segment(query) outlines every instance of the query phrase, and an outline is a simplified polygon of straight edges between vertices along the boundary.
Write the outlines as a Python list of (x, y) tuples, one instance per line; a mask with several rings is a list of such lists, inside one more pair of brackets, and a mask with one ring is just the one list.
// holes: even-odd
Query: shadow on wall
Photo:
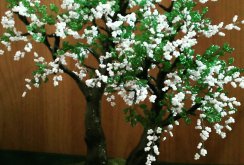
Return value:
[[(0, 164), (3, 165), (84, 165), (84, 163), (81, 163), (85, 160), (85, 156), (73, 155), (69, 155), (50, 153), (40, 153), (36, 152), (18, 151), (13, 151), (1, 150), (0, 153)], [(121, 159), (111, 159), (108, 165), (125, 165), (125, 160)], [(161, 162), (154, 165), (185, 165), (187, 164), (173, 163), (165, 163)]]

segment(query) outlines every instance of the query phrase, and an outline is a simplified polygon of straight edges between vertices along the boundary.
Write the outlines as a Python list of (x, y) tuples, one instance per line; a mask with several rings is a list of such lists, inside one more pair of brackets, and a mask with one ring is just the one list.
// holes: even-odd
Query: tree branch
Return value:
[(105, 31), (103, 32), (107, 32), (108, 33), (107, 29), (103, 27), (99, 26), (98, 27), (99, 29)]
[(59, 64), (60, 70), (61, 68), (64, 72), (65, 73), (71, 77), (77, 84), (79, 88), (87, 98), (88, 94), (89, 95), (88, 87), (86, 85), (83, 81), (81, 81), (79, 77), (73, 72), (63, 65), (61, 64)]
[(116, 12), (112, 18), (113, 21), (116, 21), (118, 14), (122, 14), (120, 15), (125, 16), (126, 15), (126, 11), (128, 7), (129, 3), (129, 0), (119, 0), (119, 8), (120, 8), (118, 12)]
[[(162, 122), (161, 126), (164, 127), (170, 125), (168, 124), (173, 124), (171, 123), (172, 119), (174, 121), (176, 121), (182, 118), (183, 117), (179, 114), (173, 117), (173, 115), (171, 114)], [(186, 111), (186, 114), (189, 115), (193, 115), (196, 110), (202, 106), (202, 104), (198, 103), (200, 104), (196, 104), (194, 105)]]
[(18, 17), (26, 26), (30, 25), (30, 23), (26, 17), (21, 15), (20, 14), (15, 12), (15, 13)]
[(147, 84), (153, 92), (154, 95), (158, 95), (159, 91), (158, 93), (158, 88), (153, 85), (150, 81), (148, 75), (148, 70), (151, 65), (151, 61), (147, 58), (146, 60), (145, 58), (144, 68), (143, 66), (143, 71), (136, 76), (140, 78), (140, 79), (144, 79), (147, 80)]
[(127, 10), (129, 4), (129, 0), (120, 0), (120, 13), (123, 17), (126, 13), (126, 9)]
[(56, 36), (54, 41), (53, 52), (52, 50), (52, 54), (54, 57), (57, 52), (60, 46), (60, 40), (61, 42), (60, 37)]
[(99, 54), (90, 48), (87, 48), (88, 51), (94, 56), (97, 61), (98, 63), (99, 61)]
[(174, 4), (174, 1), (172, 1), (170, 6), (169, 7), (165, 7), (165, 6), (159, 3), (157, 3), (159, 6), (160, 7), (167, 12), (171, 12), (173, 8)]
[(31, 34), (27, 33), (23, 33), (23, 34), (20, 35), (22, 36), (29, 36)]
[[(77, 76), (74, 72), (70, 70), (65, 66), (63, 64), (59, 63), (59, 68), (63, 70), (64, 72), (65, 73), (71, 77), (76, 82), (78, 86), (85, 96), (88, 96), (89, 94), (88, 90), (86, 89), (88, 89), (86, 85), (83, 81), (80, 80), (79, 76)], [(59, 50), (60, 44), (60, 37), (57, 37), (56, 35), (54, 42), (54, 47), (51, 52), (52, 54), (53, 59), (55, 60), (56, 59), (56, 55), (58, 48)], [(49, 40), (45, 40), (47, 45), (46, 46), (50, 45), (48, 41)]]
[[(51, 34), (49, 35), (45, 33), (44, 35), (45, 35), (44, 45), (46, 46), (52, 55), (53, 60), (57, 59), (56, 58), (55, 53), (56, 55), (58, 48), (59, 50), (60, 44), (60, 37), (58, 37), (54, 34)], [(86, 97), (87, 96), (89, 95), (88, 89), (86, 85), (83, 81), (80, 80), (79, 76), (78, 76), (73, 72), (63, 65), (61, 64), (59, 64), (60, 69), (61, 69), (72, 78), (76, 82), (80, 89)], [(22, 16), (18, 13), (15, 13), (18, 17), (26, 26), (30, 25), (30, 23), (26, 17)], [(54, 47), (52, 48), (48, 40), (48, 37), (54, 37), (55, 39), (54, 43)], [(25, 33), (26, 36), (29, 33)]]
[(45, 39), (43, 43), (44, 43), (44, 44), (48, 49), (52, 54), (53, 52), (54, 51), (49, 42), (47, 36), (45, 36)]
[(52, 33), (53, 34), (46, 34), (47, 37), (52, 38), (56, 37), (56, 34)]

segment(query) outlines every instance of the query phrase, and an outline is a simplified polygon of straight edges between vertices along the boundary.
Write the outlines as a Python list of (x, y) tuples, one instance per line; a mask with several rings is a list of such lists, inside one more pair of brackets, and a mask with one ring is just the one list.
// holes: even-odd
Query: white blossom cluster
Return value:
[(221, 22), (217, 25), (207, 25), (208, 31), (202, 31), (202, 34), (207, 37), (209, 38), (217, 34), (220, 36), (224, 37), (225, 36), (225, 32), (224, 34), (223, 30), (229, 30), (227, 31), (234, 30), (240, 31), (242, 29), (239, 26), (239, 24), (243, 24), (244, 23), (243, 21), (239, 22), (237, 22), (238, 18), (238, 17), (239, 16), (235, 15), (232, 20), (232, 23), (226, 25), (225, 26), (223, 22)]
[[(244, 86), (244, 77), (242, 76), (241, 76), (240, 72), (235, 72), (234, 74), (230, 75), (227, 74), (227, 72), (235, 68), (234, 66), (230, 66), (223, 71), (220, 70), (224, 67), (222, 67), (219, 60), (219, 62), (217, 62), (215, 66), (211, 67), (210, 71), (208, 75), (204, 77), (204, 82), (210, 87), (214, 87), (218, 86), (222, 88), (223, 88), (225, 84), (231, 84), (235, 89), (237, 86), (238, 83), (239, 85), (239, 87), (243, 88)], [(204, 64), (203, 62), (196, 60), (197, 67), (196, 70), (189, 70), (190, 75), (191, 74), (190, 78), (195, 81), (201, 78), (203, 71), (206, 71), (204, 70), (208, 69), (207, 64)]]
[(4, 54), (4, 50), (0, 50), (0, 55), (3, 55)]
[[(234, 118), (229, 115), (233, 115), (236, 111), (234, 107), (235, 106), (241, 106), (240, 102), (236, 101), (236, 97), (228, 98), (224, 93), (216, 92), (213, 97), (207, 96), (206, 95), (203, 102), (202, 100), (203, 105), (201, 109), (199, 109), (201, 112), (200, 117), (201, 118), (197, 120), (197, 125), (194, 129), (201, 130), (200, 134), (201, 140), (197, 147), (199, 149), (199, 153), (195, 153), (195, 158), (196, 160), (200, 158), (200, 156), (206, 156), (207, 152), (207, 151), (204, 147), (204, 142), (208, 139), (212, 129), (211, 128), (204, 125), (204, 120), (207, 116), (203, 113), (211, 109), (207, 104), (212, 104), (217, 111), (221, 114), (221, 118), (225, 119), (224, 123), (222, 122), (218, 122), (214, 124), (213, 128), (216, 132), (218, 134), (223, 138), (227, 137), (226, 136), (226, 132), (225, 134), (224, 129), (231, 131), (232, 129), (230, 125), (228, 124), (232, 124), (236, 122), (235, 121)], [(229, 109), (228, 111), (225, 109)]]
[(82, 38), (86, 38), (88, 44), (91, 44), (94, 40), (95, 36), (96, 38), (98, 34), (98, 28), (95, 26), (91, 26), (91, 29), (90, 30), (86, 29), (85, 29), (84, 33), (81, 38), (84, 39)]
[(88, 73), (86, 66), (85, 68), (79, 60), (79, 58), (82, 58), (87, 59), (88, 57), (89, 51), (81, 47), (77, 48), (79, 49), (79, 53), (75, 53), (69, 52), (64, 53), (63, 55), (59, 57), (60, 63), (65, 66), (65, 65), (69, 65), (68, 64), (67, 60), (72, 59), (74, 62), (75, 60), (75, 66), (76, 70), (73, 70), (73, 74), (74, 73), (81, 79), (79, 80), (83, 80), (87, 75), (87, 71)]
[(76, 4), (74, 0), (63, 0), (61, 6), (62, 9), (67, 10), (75, 10), (79, 8), (80, 6), (77, 2)]
[(219, 0), (199, 0), (200, 3), (204, 4), (208, 2), (208, 1), (217, 2)]
[[(196, 36), (196, 32), (192, 31), (189, 31), (185, 37), (183, 39), (175, 41), (172, 43), (168, 42), (164, 48), (165, 53), (164, 54), (164, 58), (168, 60), (171, 60), (172, 58), (171, 52), (173, 55), (173, 56), (178, 57), (180, 53), (175, 49), (180, 46), (181, 48), (181, 50), (187, 48), (194, 46), (197, 43), (195, 38), (194, 37)], [(118, 46), (119, 49), (116, 50), (120, 51), (127, 50), (134, 51), (132, 50), (131, 50), (130, 46), (132, 44), (134, 43), (133, 39), (131, 43), (127, 40), (129, 39), (124, 39)], [(148, 49), (148, 56), (153, 58), (153, 50), (151, 50), (157, 46), (158, 45), (154, 44), (146, 43), (144, 41), (143, 45)], [(107, 24), (112, 26), (113, 25), (112, 29), (118, 31), (119, 26), (123, 25), (121, 21), (118, 22), (112, 23)], [(166, 18), (163, 14), (162, 17), (163, 19), (160, 20), (159, 23), (164, 23), (164, 25), (160, 27), (169, 27), (167, 23)], [(146, 10), (146, 12), (144, 14), (145, 17), (150, 16), (152, 13), (149, 8), (149, 10)], [(157, 11), (155, 10), (153, 13), (153, 15), (157, 15), (156, 19), (157, 18), (160, 18), (161, 15), (158, 15)], [(155, 38), (155, 43), (160, 43), (161, 38), (157, 38), (156, 40)], [(150, 28), (151, 33), (155, 33), (154, 29)], [(159, 32), (164, 29), (162, 28), (160, 28), (156, 31)], [(192, 20), (191, 19), (188, 14), (188, 21)], [(160, 37), (163, 37), (165, 35), (160, 35), (157, 33)], [(151, 39), (150, 41), (154, 40), (153, 38), (149, 38)], [(119, 47), (122, 47), (126, 49), (122, 49)], [(124, 45), (127, 45), (127, 47), (122, 46)], [(188, 29), (188, 28), (186, 25), (186, 29)], [(148, 0), (148, 4), (150, 3)], [(117, 36), (117, 32), (116, 35), (114, 36)], [(121, 33), (121, 31), (118, 32)], [(186, 24), (187, 25), (187, 21)]]
[(109, 102), (112, 107), (114, 107), (116, 104), (115, 100), (116, 101), (115, 95), (111, 94), (110, 94), (107, 92), (105, 92), (104, 95), (106, 96), (106, 100)]
[[(29, 26), (35, 26), (35, 25), (39, 27), (41, 27), (46, 24), (38, 18), (37, 14), (34, 14), (28, 11), (28, 9), (24, 4), (24, 3), (20, 1), (18, 5), (13, 7), (11, 11), (12, 12), (17, 13), (21, 16), (28, 17), (26, 18), (30, 18), (31, 22), (32, 21)], [(28, 0), (29, 5), (33, 7), (35, 6), (35, 3), (40, 4), (40, 1), (38, 0)], [(42, 34), (40, 33), (36, 33), (37, 37), (36, 41), (39, 41), (42, 36)], [(29, 30), (28, 33), (34, 36), (35, 32)]]
[[(194, 128), (202, 131), (200, 132), (201, 142), (198, 143), (197, 148), (199, 151), (200, 152), (196, 153), (194, 159), (197, 160), (202, 156), (206, 156), (207, 155), (207, 151), (204, 145), (205, 141), (209, 139), (210, 134), (212, 131), (212, 129), (211, 128), (204, 125), (203, 120), (206, 116), (203, 114), (200, 115), (200, 117), (202, 118), (197, 120), (197, 126)], [(228, 125), (234, 123), (235, 123), (235, 121), (233, 117), (229, 117), (225, 122), (225, 126), (222, 125), (218, 123), (215, 124), (213, 128), (215, 129), (216, 133), (220, 135), (223, 139), (224, 138), (226, 137), (226, 133), (223, 130), (224, 128), (230, 131), (233, 129)]]
[(176, 94), (175, 95), (172, 99), (172, 106), (173, 104), (172, 110), (173, 116), (177, 116), (176, 115), (181, 113), (182, 112), (182, 108), (184, 107), (185, 94), (182, 92)]
[(91, 11), (96, 19), (102, 18), (104, 15), (107, 19), (109, 15), (110, 16), (114, 16), (115, 13), (113, 9), (112, 11), (112, 7), (115, 5), (115, 1), (113, 0), (109, 1), (106, 2), (108, 3), (104, 3), (104, 4), (100, 2), (99, 3), (96, 7), (91, 9)]
[(154, 156), (158, 156), (160, 154), (159, 151), (158, 145), (155, 144), (159, 141), (162, 131), (162, 128), (158, 127), (155, 130), (151, 129), (150, 128), (147, 132), (147, 139), (148, 141), (147, 146), (144, 150), (146, 151), (144, 152), (148, 152), (147, 158), (146, 165), (151, 165), (153, 161), (154, 162), (156, 161), (156, 157)]
[(40, 72), (37, 72), (34, 74), (32, 79), (25, 79), (26, 85), (26, 90), (23, 92), (22, 97), (25, 97), (27, 93), (27, 91), (31, 90), (33, 85), (35, 88), (39, 88), (39, 87), (41, 83), (46, 81), (49, 75), (54, 75), (53, 78), (53, 84), (54, 86), (58, 86), (60, 81), (64, 80), (63, 79), (61, 74), (63, 73), (63, 70), (59, 68), (60, 59), (58, 57), (55, 61), (47, 62), (46, 63), (45, 58), (41, 57), (35, 52), (34, 53), (34, 61), (39, 65), (41, 65), (39, 69), (41, 69)]
[[(195, 159), (199, 159), (201, 155), (206, 157), (207, 151), (204, 147), (204, 143), (209, 137), (211, 131), (211, 127), (206, 127), (202, 124), (203, 120), (209, 116), (205, 115), (214, 108), (215, 112), (220, 114), (220, 117), (226, 121), (224, 123), (220, 122), (216, 122), (213, 128), (222, 138), (226, 138), (226, 132), (225, 134), (224, 129), (231, 131), (232, 129), (229, 124), (235, 123), (234, 117), (229, 117), (236, 112), (236, 108), (242, 104), (234, 97), (229, 98), (225, 93), (221, 92), (214, 92), (213, 96), (207, 95), (201, 100), (202, 107), (198, 110), (201, 111), (200, 117), (202, 120), (199, 119), (196, 128), (197, 129), (201, 130), (200, 135), (201, 141), (198, 145), (199, 153), (195, 153)], [(243, 88), (243, 77), (240, 76), (240, 72), (234, 72), (234, 74), (228, 75), (227, 72), (235, 68), (234, 66), (229, 66), (225, 69), (221, 66), (219, 62), (214, 66), (210, 70), (209, 74), (202, 79), (204, 71), (208, 69), (208, 65), (203, 63), (203, 62), (196, 60), (197, 70), (189, 70), (191, 80), (196, 81), (200, 79), (207, 85), (210, 92), (212, 92), (214, 88), (219, 87), (223, 89), (226, 84), (231, 84), (235, 89), (239, 83), (239, 87)], [(175, 116), (181, 113), (184, 106), (184, 102), (182, 102), (186, 94), (191, 94), (191, 100), (193, 101), (192, 105), (195, 105), (196, 95), (189, 91), (185, 91), (185, 93), (180, 92), (180, 93), (174, 95), (172, 99), (172, 103), (173, 107), (171, 108), (174, 116)], [(172, 75), (168, 75), (169, 79), (165, 81), (166, 86), (164, 90), (168, 90), (169, 86), (173, 86), (172, 89), (177, 90), (180, 86), (184, 86), (183, 84), (181, 85), (178, 84), (178, 88), (174, 87), (179, 83), (184, 83), (180, 77), (174, 78), (172, 81)], [(176, 81), (173, 80), (178, 78), (178, 80)]]
[(118, 95), (120, 95), (126, 103), (128, 105), (139, 104), (139, 103), (144, 101), (147, 97), (148, 93), (147, 87), (143, 87), (137, 84), (136, 85), (136, 81), (129, 81), (122, 87), (118, 93)]
[(174, 90), (175, 91), (177, 90), (178, 86), (179, 85), (183, 82), (182, 81), (181, 77), (179, 77), (177, 71), (173, 72), (175, 73), (171, 73), (167, 74), (167, 80), (164, 81), (164, 88), (162, 88), (162, 92), (163, 90), (164, 92), (170, 89)]
[(97, 87), (101, 87), (102, 83), (100, 82), (107, 83), (108, 77), (104, 75), (103, 75), (97, 70), (95, 70), (95, 72), (97, 76), (97, 78), (90, 79), (86, 80), (86, 85), (89, 87), (93, 87), (91, 88)]
[(74, 13), (78, 14), (75, 12), (71, 11), (70, 10), (68, 15), (58, 16), (58, 20), (56, 24), (55, 25), (56, 28), (55, 35), (61, 37), (63, 39), (64, 39), (69, 35), (74, 37), (74, 39), (80, 39), (83, 37), (76, 31), (75, 31), (68, 27), (68, 23), (72, 22), (72, 19), (77, 19), (81, 16), (77, 15), (74, 15)]
[[(207, 154), (204, 143), (209, 137), (211, 131), (213, 130), (223, 138), (226, 136), (225, 130), (231, 130), (230, 124), (236, 122), (232, 116), (236, 111), (236, 107), (241, 105), (236, 98), (227, 96), (224, 90), (229, 83), (233, 88), (239, 87), (244, 88), (244, 79), (237, 67), (227, 65), (223, 60), (211, 60), (212, 56), (208, 58), (200, 57), (191, 52), (198, 43), (198, 37), (213, 37), (214, 35), (225, 36), (225, 31), (232, 30), (241, 30), (240, 26), (244, 21), (239, 21), (237, 14), (229, 24), (220, 23), (213, 24), (203, 18), (195, 19), (201, 15), (194, 15), (190, 6), (184, 5), (190, 2), (196, 2), (202, 5), (210, 1), (214, 2), (218, 0), (183, 0), (180, 9), (173, 5), (173, 10), (180, 10), (173, 18), (162, 11), (159, 5), (162, 0), (130, 0), (128, 8), (123, 14), (118, 12), (118, 1), (112, 0), (94, 2), (94, 6), (86, 6), (83, 1), (67, 0), (61, 0), (61, 13), (57, 12), (53, 23), (54, 33), (50, 35), (46, 34), (45, 27), (49, 24), (38, 14), (30, 11), (29, 7), (36, 8), (36, 4), (41, 4), (40, 0), (28, 0), (29, 6), (20, 1), (17, 5), (8, 10), (0, 21), (6, 31), (1, 42), (10, 52), (11, 42), (22, 41), (26, 43), (23, 49), (15, 52), (14, 60), (19, 60), (32, 51), (32, 41), (46, 43), (48, 37), (57, 37), (68, 40), (70, 35), (78, 43), (68, 44), (59, 47), (51, 62), (47, 62), (43, 57), (34, 52), (34, 61), (38, 68), (34, 75), (33, 79), (26, 79), (26, 90), (23, 95), (34, 86), (38, 88), (41, 83), (46, 81), (52, 75), (53, 85), (57, 86), (61, 80), (63, 71), (60, 66), (68, 66), (70, 59), (74, 62), (75, 69), (70, 70), (89, 88), (105, 88), (104, 94), (113, 107), (116, 101), (116, 92), (128, 106), (140, 104), (148, 99), (151, 104), (158, 104), (158, 101), (162, 101), (157, 93), (167, 96), (167, 112), (174, 117), (187, 113), (185, 101), (190, 100), (192, 105), (201, 104), (199, 117), (196, 127), (200, 132), (201, 141), (198, 145), (199, 152), (195, 156), (195, 160)], [(148, 130), (148, 144), (144, 151), (148, 152), (147, 165), (155, 161), (159, 151), (156, 143), (163, 131), (160, 126), (154, 130)], [(15, 26), (14, 14), (24, 17), (29, 21), (27, 33), (19, 32)], [(90, 67), (84, 63), (88, 60), (91, 54), (95, 57), (98, 67)], [(166, 70), (162, 77), (162, 82), (158, 82), (153, 72), (159, 72), (165, 69)], [(173, 123), (163, 130), (172, 137)], [(204, 125), (205, 120), (213, 123), (213, 128)], [(217, 119), (211, 113), (212, 109), (221, 120)], [(192, 62), (190, 66), (183, 63), (184, 59), (186, 62)], [(54, 51), (54, 47), (48, 45), (49, 50)], [(0, 55), (4, 54), (5, 50), (0, 49)], [(203, 88), (202, 92), (195, 88)], [(177, 120), (173, 125), (178, 125)], [(171, 1), (176, 3), (176, 0)]]
[(27, 43), (25, 47), (24, 46), (24, 51), (16, 51), (15, 55), (14, 56), (14, 60), (17, 61), (18, 61), (22, 58), (24, 58), (26, 53), (31, 52), (32, 48), (32, 44), (31, 43)]
[(13, 12), (9, 11), (7, 11), (6, 13), (5, 11), (5, 16), (3, 16), (1, 20), (1, 25), (2, 23), (3, 28), (7, 28), (5, 29), (10, 28), (14, 28), (15, 24), (15, 22), (13, 16)]
[[(183, 18), (182, 18), (178, 16), (173, 20), (173, 23), (182, 22), (184, 23), (181, 28), (183, 33), (188, 34), (186, 33), (190, 33), (190, 40), (188, 41), (188, 38), (186, 38), (186, 41), (193, 42), (193, 47), (196, 43), (195, 37), (194, 39), (195, 35), (202, 35), (208, 38), (212, 37), (217, 34), (224, 37), (225, 35), (226, 34), (222, 31), (225, 30), (236, 30), (240, 31), (241, 29), (239, 26), (239, 25), (244, 23), (244, 21), (242, 21), (238, 22), (238, 16), (236, 15), (233, 17), (232, 22), (232, 23), (226, 25), (225, 26), (223, 22), (221, 22), (218, 24), (217, 25), (211, 24), (208, 22), (203, 21), (201, 22), (192, 22), (192, 15), (191, 17), (190, 12), (186, 7), (182, 12)], [(196, 26), (200, 28), (201, 29), (198, 34), (194, 30)], [(204, 3), (208, 1), (209, 0), (204, 0), (199, 2)], [(194, 40), (192, 41), (191, 40), (191, 38)], [(189, 47), (191, 47), (190, 44)], [(214, 1), (216, 0), (212, 0)]]
[(202, 141), (198, 143), (197, 148), (199, 151), (199, 153), (196, 153), (194, 157), (195, 160), (197, 160), (202, 156), (206, 156), (207, 154), (207, 150), (205, 148), (204, 143), (207, 139), (208, 140), (210, 132), (211, 134), (212, 129), (209, 127), (205, 126), (202, 120), (200, 119), (198, 119), (197, 122), (197, 126), (194, 128), (197, 129), (201, 130), (200, 134), (201, 140)]
[(164, 50), (164, 58), (169, 61), (173, 59), (173, 57), (177, 58), (180, 54), (180, 50), (181, 51), (185, 49), (190, 48), (196, 45), (197, 43), (196, 37), (197, 33), (194, 31), (189, 31), (191, 32), (186, 32), (186, 34), (182, 39), (178, 39), (172, 42), (170, 42), (168, 41), (163, 50)]
[[(161, 136), (163, 133), (167, 133), (171, 136), (169, 137), (173, 137), (173, 133), (172, 131), (174, 127), (172, 123), (165, 128), (164, 127), (164, 131), (161, 127), (157, 127), (154, 131), (153, 129), (149, 129), (147, 132), (147, 141), (148, 139), (147, 145), (144, 149), (144, 151), (148, 153), (147, 158), (147, 160), (146, 165), (150, 165), (154, 162), (156, 161), (156, 156), (158, 156), (160, 154), (159, 149), (157, 144), (161, 138)], [(174, 125), (179, 125), (179, 122), (175, 120)], [(163, 136), (162, 139), (164, 141), (168, 138), (165, 136)]]
[(6, 10), (4, 17), (3, 15), (1, 21), (2, 26), (5, 30), (6, 29), (12, 30), (10, 31), (14, 34), (9, 33), (11, 32), (6, 32), (2, 35), (9, 38), (9, 41), (6, 41), (2, 40), (1, 43), (2, 44), (6, 47), (8, 51), (11, 51), (11, 42), (23, 41), (27, 42), (28, 41), (26, 36), (22, 36), (22, 33), (16, 29), (15, 24), (16, 26), (15, 21), (13, 15), (13, 11), (9, 10), (7, 12)]
[(66, 36), (65, 32), (66, 28), (66, 22), (58, 22), (56, 25), (56, 30), (55, 34), (60, 37), (65, 38)]
[[(174, 126), (178, 126), (179, 125), (179, 121), (175, 120), (177, 121), (174, 121), (174, 123), (170, 124), (164, 129), (164, 133), (168, 133), (170, 137), (173, 137), (173, 131), (172, 133)], [(164, 141), (168, 138), (165, 136), (161, 139)]]
[[(13, 7), (12, 11), (14, 12), (18, 12), (20, 15), (29, 17), (30, 15), (27, 8), (23, 3), (23, 2), (20, 1), (18, 5)], [(34, 5), (30, 0), (30, 5), (33, 6)]]

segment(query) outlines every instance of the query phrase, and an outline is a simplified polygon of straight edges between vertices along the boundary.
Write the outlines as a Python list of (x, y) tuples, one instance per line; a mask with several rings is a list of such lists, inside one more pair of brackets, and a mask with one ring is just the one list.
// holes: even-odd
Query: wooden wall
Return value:
[[(45, 84), (38, 90), (32, 90), (25, 99), (21, 98), (22, 93), (24, 89), (24, 78), (29, 77), (33, 69), (32, 54), (28, 54), (25, 59), (18, 62), (12, 61), (14, 51), (1, 57), (0, 58), (0, 149), (22, 150), (33, 151), (72, 154), (85, 154), (84, 131), (83, 119), (85, 107), (84, 98), (73, 81), (69, 77), (65, 76), (64, 81), (58, 88), (54, 88), (51, 83)], [(188, 126), (183, 124), (175, 129), (174, 138), (170, 138), (161, 144), (161, 151), (160, 160), (171, 162), (200, 163), (237, 164), (244, 164), (244, 114), (242, 105), (236, 119), (237, 123), (233, 127), (233, 131), (223, 140), (217, 136), (212, 136), (207, 144), (209, 155), (199, 161), (193, 161), (193, 156), (196, 151), (196, 146), (199, 140), (199, 135), (197, 131), (193, 131), (193, 126)], [(141, 129), (139, 126), (132, 128), (125, 123), (122, 111), (123, 104), (120, 104), (113, 110), (104, 100), (103, 105), (103, 124), (106, 135), (109, 156), (116, 157), (126, 157), (137, 142), (141, 133)], [(222, 0), (218, 3), (210, 3), (210, 17), (214, 18), (214, 21), (223, 20), (229, 23), (232, 19), (233, 15), (238, 14), (244, 19), (244, 0)], [(234, 55), (236, 59), (235, 65), (244, 67), (244, 48), (243, 44), (244, 36), (244, 32), (237, 32), (227, 33), (227, 38), (223, 39), (202, 40), (199, 46), (199, 50), (202, 50), (212, 43), (222, 43), (226, 41), (236, 48)], [(238, 89), (229, 91), (238, 97), (244, 104), (244, 92)], [(6, 1), (0, 0), (0, 14), (2, 16), (6, 8)], [(42, 46), (37, 46), (35, 50), (41, 54), (48, 54), (48, 51)], [(24, 45), (18, 43), (13, 45), (13, 50), (17, 50)], [(54, 1), (59, 4), (59, 0)], [(2, 30), (0, 27), (0, 34)]]

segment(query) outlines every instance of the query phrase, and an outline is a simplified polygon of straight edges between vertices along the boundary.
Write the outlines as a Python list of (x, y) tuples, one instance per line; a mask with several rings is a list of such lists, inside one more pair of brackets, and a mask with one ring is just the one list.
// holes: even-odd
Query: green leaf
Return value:
[(125, 118), (126, 122), (129, 122), (133, 128), (138, 122), (137, 117), (137, 115), (134, 109), (130, 107), (125, 109), (124, 108)]
[(145, 104), (141, 104), (140, 107), (141, 109), (146, 110), (147, 110), (147, 105)]
[(56, 13), (58, 13), (59, 9), (55, 4), (50, 4), (50, 10)]
[(202, 16), (204, 16), (208, 11), (208, 7), (204, 7), (202, 10)]
[(202, 15), (197, 11), (195, 11), (190, 14), (191, 16), (191, 21), (194, 22), (200, 22), (202, 18)]
[(232, 53), (234, 50), (234, 48), (230, 47), (231, 46), (227, 43), (225, 43), (223, 47), (223, 49), (225, 52)]
[(234, 58), (233, 57), (228, 59), (228, 64), (231, 65), (234, 63)]

